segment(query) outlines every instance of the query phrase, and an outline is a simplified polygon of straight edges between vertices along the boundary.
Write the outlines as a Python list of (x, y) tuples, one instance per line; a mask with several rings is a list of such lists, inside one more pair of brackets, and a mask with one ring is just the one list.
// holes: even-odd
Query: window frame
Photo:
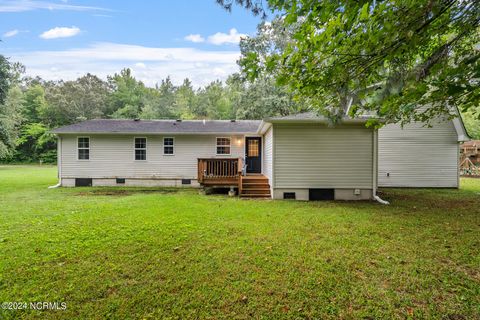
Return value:
[[(77, 160), (80, 161), (90, 161), (90, 150), (91, 140), (90, 136), (77, 136)], [(87, 138), (88, 140), (88, 148), (86, 148), (84, 147), (80, 148), (79, 143), (79, 139), (82, 138)], [(88, 159), (80, 159), (79, 155), (80, 157), (79, 151), (81, 150), (88, 150), (88, 155), (89, 153)]]
[[(144, 137), (140, 136), (138, 137), (134, 137), (133, 142), (134, 149), (133, 156), (134, 161), (147, 161), (148, 157), (147, 158), (148, 141), (147, 137)], [(136, 145), (136, 139), (145, 139), (145, 148), (137, 148)], [(136, 159), (136, 151), (139, 150), (145, 150), (145, 159)]]
[[(175, 154), (175, 137), (164, 137), (162, 138), (163, 146), (163, 155), (166, 156), (174, 156)], [(172, 139), (172, 145), (165, 145), (165, 139)], [(172, 147), (172, 153), (165, 153), (165, 147)]]
[[(215, 152), (216, 155), (219, 156), (230, 156), (232, 151), (231, 149), (232, 147), (232, 141), (231, 137), (216, 137)], [(229, 147), (229, 153), (218, 153), (218, 147), (225, 147)], [(226, 145), (219, 145), (218, 143), (218, 139), (228, 139), (229, 143), (228, 146)]]
[[(262, 158), (263, 153), (263, 149), (264, 145), (263, 146), (262, 140), (263, 140), (261, 136), (245, 136), (244, 140), (245, 142), (245, 157), (258, 157)], [(250, 156), (249, 153), (249, 146), (250, 146), (247, 142), (247, 140), (250, 138), (255, 140), (252, 141), (257, 141), (258, 145), (257, 148), (258, 154), (255, 156)], [(261, 162), (263, 163), (263, 159)]]

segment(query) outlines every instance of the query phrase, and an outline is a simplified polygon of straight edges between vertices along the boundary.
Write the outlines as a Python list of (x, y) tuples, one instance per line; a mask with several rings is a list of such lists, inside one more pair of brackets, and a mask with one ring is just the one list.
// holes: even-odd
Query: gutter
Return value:
[(150, 136), (173, 135), (232, 135), (254, 135), (258, 133), (256, 131), (248, 132), (189, 132), (100, 132), (90, 131), (84, 132), (86, 131), (64, 132), (52, 131), (53, 134), (58, 135), (89, 135), (93, 134), (110, 135), (137, 135)]
[[(300, 123), (298, 124), (305, 123), (319, 123), (330, 124), (329, 120), (323, 119), (267, 119), (266, 121), (270, 123)], [(362, 124), (366, 123), (369, 119), (344, 119), (346, 120), (342, 120), (338, 123), (339, 125), (344, 124)]]

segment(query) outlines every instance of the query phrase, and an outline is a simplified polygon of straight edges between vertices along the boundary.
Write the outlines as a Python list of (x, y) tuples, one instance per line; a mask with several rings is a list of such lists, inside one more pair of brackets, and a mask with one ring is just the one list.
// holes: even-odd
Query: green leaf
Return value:
[(361, 20), (366, 20), (369, 16), (369, 4), (368, 2), (364, 4), (361, 10), (360, 17)]

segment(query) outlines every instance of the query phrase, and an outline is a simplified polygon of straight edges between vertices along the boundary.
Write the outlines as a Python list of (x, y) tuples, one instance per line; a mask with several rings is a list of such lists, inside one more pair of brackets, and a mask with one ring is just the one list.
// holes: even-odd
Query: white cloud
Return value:
[(232, 28), (229, 32), (228, 34), (219, 32), (212, 35), (208, 37), (208, 42), (215, 45), (232, 44), (237, 44), (239, 43), (241, 38), (248, 36), (245, 34), (238, 33), (238, 31), (234, 28)]
[(44, 9), (49, 10), (58, 10), (81, 11), (111, 11), (104, 8), (97, 7), (87, 6), (72, 5), (64, 3), (57, 3), (48, 1), (26, 0), (0, 0), (0, 12), (22, 12), (36, 10)]
[[(226, 33), (218, 32), (212, 35), (208, 36), (206, 42), (216, 45), (233, 44), (238, 44), (242, 37), (246, 37), (248, 35), (240, 33), (234, 28), (231, 28), (228, 34)], [(189, 41), (195, 43), (200, 43), (205, 42), (205, 38), (199, 34), (190, 34), (186, 36), (185, 35), (184, 40)]]
[(73, 26), (71, 27), (56, 27), (47, 31), (43, 32), (40, 36), (40, 38), (47, 39), (52, 39), (61, 38), (72, 37), (79, 34), (81, 30), (77, 27)]
[(19, 32), (19, 30), (15, 29), (13, 30), (11, 30), (4, 33), (3, 36), (4, 37), (6, 38), (16, 36)]
[(184, 37), (184, 40), (190, 41), (194, 43), (200, 43), (205, 41), (205, 39), (199, 34), (191, 34)]
[(112, 75), (119, 72), (122, 68), (130, 67), (137, 78), (149, 86), (153, 86), (169, 75), (174, 83), (181, 84), (184, 78), (189, 78), (196, 87), (201, 86), (217, 79), (224, 80), (230, 74), (238, 71), (237, 61), (240, 55), (238, 50), (220, 51), (210, 51), (191, 48), (159, 48), (134, 45), (110, 43), (98, 43), (82, 48), (58, 51), (7, 52), (12, 61), (18, 61), (26, 66), (28, 75), (33, 76), (37, 75), (48, 80), (72, 80), (89, 72), (106, 79), (107, 75)]

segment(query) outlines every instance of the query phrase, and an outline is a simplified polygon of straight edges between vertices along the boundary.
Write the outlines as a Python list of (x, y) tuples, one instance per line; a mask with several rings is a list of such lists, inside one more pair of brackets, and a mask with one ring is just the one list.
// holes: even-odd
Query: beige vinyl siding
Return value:
[[(99, 178), (110, 178), (117, 177), (128, 178), (197, 179), (197, 158), (233, 158), (244, 156), (244, 138), (240, 136), (231, 136), (231, 155), (216, 155), (216, 136), (204, 135), (157, 135), (153, 136), (145, 135), (90, 135), (90, 160), (77, 160), (77, 135), (62, 135), (62, 159), (60, 171), (63, 178), (80, 178), (84, 177)], [(147, 137), (147, 161), (134, 161), (134, 137)], [(174, 137), (174, 155), (163, 155), (163, 137)], [(229, 137), (227, 134), (221, 137)]]
[(274, 124), (273, 140), (274, 144), (274, 163), (273, 182), (274, 188), (360, 188), (371, 189), (373, 184), (373, 130), (359, 125), (344, 125), (333, 128), (322, 124)]
[(378, 180), (379, 186), (388, 187), (458, 187), (458, 149), (457, 134), (452, 121), (436, 122), (431, 128), (426, 127), (419, 123), (408, 124), (402, 129), (400, 125), (390, 124), (379, 130), (379, 161)]
[(266, 132), (264, 135), (264, 144), (263, 165), (263, 172), (266, 177), (268, 177), (270, 184), (272, 184), (273, 162), (273, 127), (270, 127)]

